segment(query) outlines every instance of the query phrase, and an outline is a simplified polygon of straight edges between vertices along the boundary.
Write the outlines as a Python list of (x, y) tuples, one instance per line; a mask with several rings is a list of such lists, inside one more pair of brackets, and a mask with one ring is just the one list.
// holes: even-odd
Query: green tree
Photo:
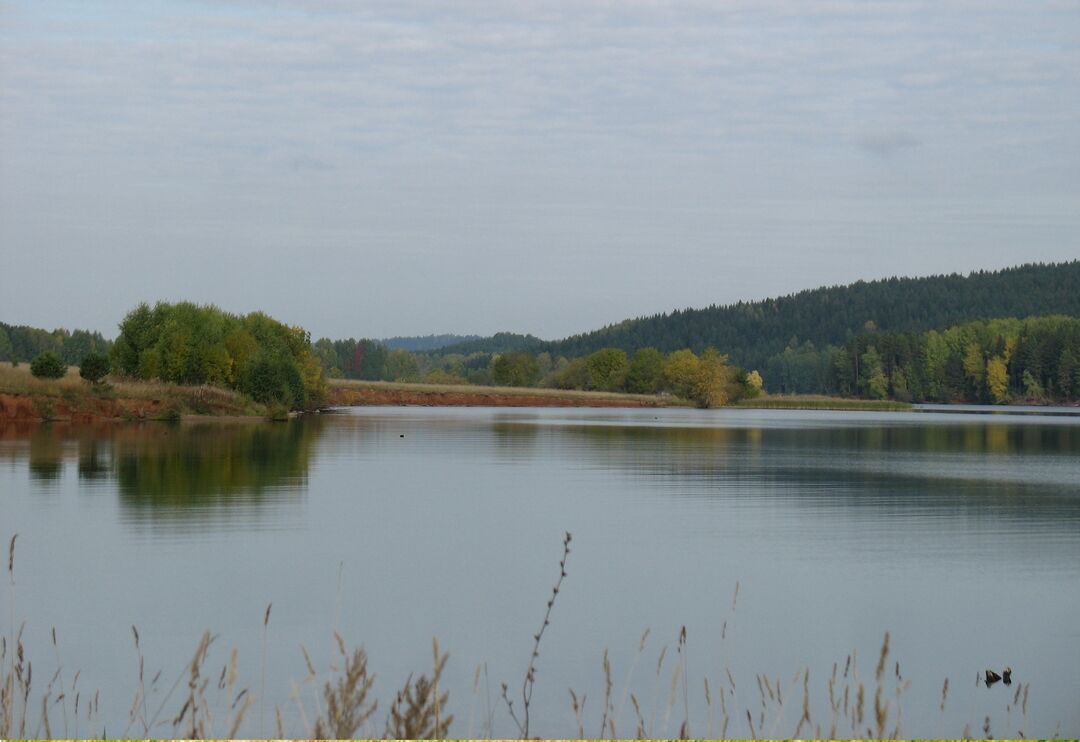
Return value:
[(831, 370), (834, 386), (840, 395), (853, 395), (856, 391), (856, 380), (852, 358), (852, 354), (844, 347), (834, 349), (831, 355)]
[(5, 327), (0, 326), (0, 361), (12, 361), (16, 360), (14, 353), (14, 349), (8, 334), (4, 328)]
[(385, 376), (386, 380), (395, 381), (416, 381), (419, 377), (419, 367), (415, 357), (412, 353), (402, 349), (392, 349), (386, 355)]
[(655, 348), (647, 347), (638, 350), (634, 355), (628, 367), (625, 386), (628, 392), (640, 394), (653, 394), (659, 390), (663, 382), (663, 378), (665, 360), (663, 354)]
[(689, 349), (674, 351), (668, 358), (664, 367), (664, 378), (666, 387), (676, 395), (685, 399), (693, 399), (694, 388), (698, 375), (700, 364), (699, 358)]
[(281, 359), (275, 359), (265, 355), (259, 357), (250, 368), (242, 390), (257, 401), (265, 404), (280, 403), (292, 409), (299, 409), (304, 407), (306, 400), (302, 381), (296, 367)]
[(536, 358), (530, 353), (521, 352), (503, 354), (494, 358), (492, 362), (492, 381), (497, 385), (523, 387), (534, 386), (540, 377), (540, 369)]
[(67, 367), (56, 353), (50, 351), (46, 351), (35, 358), (31, 364), (31, 372), (34, 377), (56, 379), (63, 377), (66, 373)]
[(889, 384), (891, 388), (893, 398), (905, 402), (909, 402), (912, 397), (908, 382), (908, 378), (902, 367), (897, 366), (893, 371), (890, 377)]
[(1077, 343), (1066, 346), (1059, 356), (1056, 376), (1058, 389), (1061, 397), (1066, 400), (1080, 396), (1080, 338)]
[(110, 365), (109, 358), (105, 355), (101, 353), (91, 352), (84, 356), (80, 364), (80, 376), (84, 379), (93, 383), (98, 383), (110, 372)]
[(861, 357), (860, 377), (862, 390), (866, 396), (875, 399), (885, 399), (888, 392), (888, 383), (880, 355), (874, 346), (869, 346), (866, 351)]
[(564, 389), (575, 389), (582, 390), (588, 388), (590, 378), (589, 371), (585, 359), (577, 358), (567, 362), (565, 366), (555, 373), (552, 384), (557, 388)]
[(182, 302), (177, 304), (159, 303), (152, 308), (145, 304), (139, 305), (125, 317), (120, 326), (121, 331), (112, 349), (113, 367), (125, 375), (182, 384), (214, 384), (228, 386), (246, 393), (261, 402), (287, 405), (295, 409), (319, 403), (324, 390), (324, 377), (306, 331), (298, 327), (289, 327), (261, 312), (240, 316), (227, 313), (214, 306)]
[(986, 377), (986, 363), (984, 354), (978, 343), (971, 340), (964, 348), (963, 361), (963, 367), (965, 375), (976, 399), (980, 398)]
[(1043, 387), (1036, 376), (1032, 374), (1030, 370), (1024, 369), (1022, 377), (1025, 395), (1030, 399), (1034, 401), (1043, 401), (1045, 398), (1045, 391)]
[(624, 385), (629, 366), (628, 356), (624, 350), (615, 348), (604, 348), (587, 356), (585, 360), (589, 376), (589, 388), (606, 391), (617, 391), (622, 389)]

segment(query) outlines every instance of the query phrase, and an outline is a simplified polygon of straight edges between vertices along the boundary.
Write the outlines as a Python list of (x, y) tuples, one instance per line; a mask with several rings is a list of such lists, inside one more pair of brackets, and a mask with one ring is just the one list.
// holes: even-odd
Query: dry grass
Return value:
[(509, 387), (456, 384), (437, 384), (331, 379), (327, 382), (331, 389), (342, 389), (409, 392), (424, 394), (450, 394), (486, 397), (521, 396), (585, 401), (592, 400), (620, 401), (655, 406), (682, 406), (683, 402), (669, 395), (643, 395), (595, 391), (565, 390), (542, 387)]
[(69, 367), (65, 376), (59, 379), (37, 379), (31, 373), (29, 364), (23, 363), (16, 367), (6, 362), (0, 362), (0, 393), (27, 396), (35, 399), (38, 409), (50, 409), (55, 402), (62, 401), (75, 409), (89, 409), (104, 400), (159, 402), (180, 414), (205, 415), (261, 416), (266, 414), (265, 406), (254, 402), (241, 393), (225, 388), (208, 385), (179, 385), (162, 382), (113, 379), (94, 385), (80, 378), (77, 367)]
[(433, 666), (431, 678), (423, 674), (414, 680), (411, 675), (397, 694), (387, 721), (384, 737), (390, 739), (444, 739), (454, 716), (445, 713), (449, 695), (447, 691), (440, 695), (439, 683), (449, 655), (441, 654), (437, 640), (433, 644)]
[(77, 367), (68, 367), (66, 375), (59, 379), (37, 379), (31, 373), (29, 363), (21, 363), (17, 366), (13, 366), (11, 362), (0, 362), (0, 393), (20, 394), (29, 395), (59, 397), (65, 394), (82, 393), (89, 384), (81, 378)]
[(376, 679), (368, 672), (366, 651), (359, 647), (350, 656), (340, 635), (335, 633), (339, 651), (344, 663), (344, 668), (336, 684), (326, 681), (324, 688), (325, 712), (315, 723), (313, 735), (317, 739), (352, 739), (364, 723), (376, 712), (377, 700), (368, 701), (368, 696)]
[(888, 400), (872, 400), (832, 397), (821, 395), (764, 395), (756, 398), (739, 400), (734, 406), (745, 408), (764, 409), (792, 409), (860, 411), (908, 411), (912, 409), (912, 404)]

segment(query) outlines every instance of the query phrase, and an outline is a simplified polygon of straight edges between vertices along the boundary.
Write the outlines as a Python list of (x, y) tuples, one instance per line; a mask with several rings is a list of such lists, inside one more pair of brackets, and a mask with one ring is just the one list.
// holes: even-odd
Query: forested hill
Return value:
[(605, 347), (621, 348), (630, 353), (639, 348), (651, 346), (665, 352), (686, 348), (699, 352), (710, 345), (730, 355), (732, 362), (749, 369), (764, 367), (769, 358), (784, 351), (793, 341), (800, 346), (809, 341), (819, 348), (844, 342), (869, 326), (892, 331), (923, 331), (980, 319), (1053, 314), (1080, 316), (1080, 260), (1062, 264), (1029, 264), (1003, 270), (913, 278), (894, 278), (807, 290), (780, 298), (687, 310), (624, 321), (596, 331), (528, 348), (569, 357), (583, 356)]
[(478, 335), (431, 334), (424, 336), (397, 336), (378, 340), (381, 344), (390, 349), (401, 349), (413, 352), (420, 352), (438, 350), (448, 346), (461, 344), (483, 339)]
[(535, 352), (547, 343), (539, 338), (530, 334), (520, 334), (505, 332), (501, 332), (489, 337), (483, 337), (439, 348), (433, 352), (440, 355), (451, 354), (469, 355), (475, 353)]

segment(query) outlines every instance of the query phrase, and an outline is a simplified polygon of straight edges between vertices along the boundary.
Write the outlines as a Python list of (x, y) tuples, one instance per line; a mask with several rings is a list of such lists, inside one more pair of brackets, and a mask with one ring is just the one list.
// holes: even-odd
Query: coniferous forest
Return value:
[(893, 278), (808, 290), (780, 298), (685, 310), (624, 321), (598, 330), (538, 346), (536, 350), (571, 357), (585, 355), (603, 347), (617, 347), (630, 352), (649, 345), (665, 352), (686, 348), (699, 352), (710, 345), (730, 355), (732, 362), (747, 368), (764, 368), (771, 358), (791, 347), (799, 348), (810, 342), (817, 349), (844, 343), (867, 328), (903, 332), (939, 329), (974, 320), (1054, 314), (1080, 316), (1080, 260), (1062, 264), (1032, 264), (1001, 270), (916, 278)]

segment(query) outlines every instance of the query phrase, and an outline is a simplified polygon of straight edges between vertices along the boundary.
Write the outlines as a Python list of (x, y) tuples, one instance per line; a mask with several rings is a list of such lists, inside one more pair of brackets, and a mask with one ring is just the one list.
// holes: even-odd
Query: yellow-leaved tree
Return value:
[(753, 370), (746, 376), (746, 385), (751, 389), (754, 396), (756, 396), (763, 391), (763, 378), (757, 370)]
[(995, 356), (987, 361), (985, 371), (987, 388), (993, 401), (998, 404), (1006, 403), (1008, 396), (1008, 373), (1005, 361), (1000, 356)]

